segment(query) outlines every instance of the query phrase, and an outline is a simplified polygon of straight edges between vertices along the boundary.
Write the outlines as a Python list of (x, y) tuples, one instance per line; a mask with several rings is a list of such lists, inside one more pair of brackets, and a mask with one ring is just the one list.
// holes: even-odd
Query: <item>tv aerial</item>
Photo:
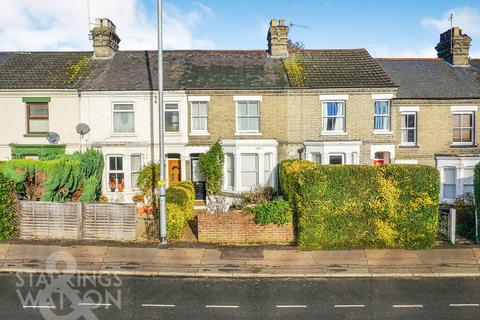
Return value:
[(292, 0), (289, 0), (289, 22), (288, 24), (290, 28), (297, 27), (306, 29), (310, 29), (310, 27), (308, 26), (297, 24), (292, 21)]
[(60, 138), (59, 134), (55, 132), (48, 132), (46, 136), (46, 138), (50, 144), (57, 144), (59, 142)]

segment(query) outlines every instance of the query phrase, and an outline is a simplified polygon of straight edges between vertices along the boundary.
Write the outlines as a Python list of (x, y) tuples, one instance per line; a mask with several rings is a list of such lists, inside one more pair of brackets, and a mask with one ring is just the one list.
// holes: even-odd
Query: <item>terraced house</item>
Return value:
[[(478, 61), (468, 59), (469, 38), (455, 28), (442, 35), (438, 47), (440, 59), (430, 60), (374, 60), (365, 49), (335, 50), (301, 50), (288, 47), (288, 27), (283, 20), (272, 20), (267, 37), (268, 48), (264, 50), (186, 50), (165, 52), (165, 94), (164, 101), (166, 167), (169, 187), (186, 178), (194, 182), (199, 200), (205, 197), (204, 181), (198, 166), (198, 156), (207, 151), (214, 142), (221, 141), (225, 154), (223, 191), (234, 193), (249, 190), (257, 185), (277, 186), (277, 166), (280, 161), (291, 158), (301, 158), (325, 164), (420, 163), (438, 166), (442, 174), (442, 198), (446, 200), (471, 189), (472, 166), (480, 160), (476, 143), (477, 108), (480, 100)], [(103, 191), (111, 200), (128, 202), (136, 191), (136, 181), (142, 165), (158, 160), (157, 52), (153, 51), (119, 51), (120, 38), (113, 22), (99, 18), (91, 32), (93, 51), (79, 52), (0, 52), (0, 117), (4, 132), (0, 139), (0, 160), (22, 157), (48, 157), (54, 153), (69, 153), (91, 147), (103, 151), (106, 165), (103, 180)], [(80, 122), (88, 126), (89, 132), (77, 132), (76, 127)], [(57, 132), (58, 138), (47, 141), (47, 132)]]

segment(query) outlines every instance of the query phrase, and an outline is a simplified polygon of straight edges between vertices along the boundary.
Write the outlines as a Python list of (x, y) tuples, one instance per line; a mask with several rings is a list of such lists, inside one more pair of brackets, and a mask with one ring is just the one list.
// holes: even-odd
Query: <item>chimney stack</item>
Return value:
[(462, 30), (458, 27), (453, 27), (440, 35), (440, 40), (435, 49), (437, 50), (439, 58), (442, 58), (449, 63), (453, 65), (469, 65), (469, 51), (471, 39), (468, 35), (462, 33)]
[(94, 57), (99, 58), (108, 58), (114, 55), (115, 52), (118, 51), (120, 39), (116, 33), (116, 26), (107, 18), (96, 18), (95, 21), (95, 25), (91, 32), (91, 38), (93, 42)]
[(268, 49), (272, 58), (284, 58), (288, 57), (288, 46), (287, 48), (289, 27), (285, 24), (285, 20), (282, 19), (278, 21), (278, 25), (276, 19), (272, 19), (270, 23), (270, 27), (269, 29), (267, 38), (268, 42)]

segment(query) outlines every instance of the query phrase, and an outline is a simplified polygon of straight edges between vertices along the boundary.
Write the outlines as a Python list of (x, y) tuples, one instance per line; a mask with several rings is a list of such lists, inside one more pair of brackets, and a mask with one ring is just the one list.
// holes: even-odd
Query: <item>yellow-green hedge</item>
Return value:
[(181, 236), (183, 230), (189, 221), (193, 216), (193, 210), (195, 193), (193, 184), (188, 181), (181, 181), (178, 185), (168, 188), (166, 192), (167, 222), (167, 238), (177, 238)]
[(434, 167), (420, 165), (348, 166), (317, 165), (307, 161), (287, 161), (281, 164), (280, 175), (281, 186), (285, 197), (292, 203), (295, 211), (299, 246), (305, 248), (337, 249), (342, 248), (426, 248), (435, 244), (438, 221), (438, 208), (439, 178), (438, 171)]

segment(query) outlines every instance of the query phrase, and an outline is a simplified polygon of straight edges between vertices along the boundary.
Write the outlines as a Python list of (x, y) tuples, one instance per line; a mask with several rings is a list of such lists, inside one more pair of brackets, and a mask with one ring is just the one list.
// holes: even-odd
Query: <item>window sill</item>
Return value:
[(183, 135), (179, 132), (165, 132), (165, 136), (180, 136)]
[(188, 134), (190, 135), (188, 136), (203, 137), (208, 137), (211, 135), (207, 132), (192, 132)]
[(345, 136), (349, 134), (347, 132), (331, 131), (323, 131), (322, 130), (321, 135), (326, 136)]
[(392, 135), (393, 133), (392, 131), (380, 130), (375, 131), (374, 129), (373, 134), (376, 135)]
[(262, 136), (262, 133), (248, 132), (237, 132), (236, 131), (235, 136)]
[(30, 133), (28, 134), (24, 134), (23, 137), (46, 137), (47, 135), (48, 134), (38, 133), (40, 134)]
[(474, 144), (457, 144), (453, 143), (452, 145), (451, 143), (451, 148), (475, 148), (478, 146)]
[(402, 144), (404, 145), (400, 144), (399, 147), (400, 148), (413, 148), (413, 149), (421, 147), (418, 145), (414, 145)]
[(110, 137), (114, 138), (123, 137), (121, 138), (126, 137), (137, 137), (139, 136), (135, 133), (111, 133)]

